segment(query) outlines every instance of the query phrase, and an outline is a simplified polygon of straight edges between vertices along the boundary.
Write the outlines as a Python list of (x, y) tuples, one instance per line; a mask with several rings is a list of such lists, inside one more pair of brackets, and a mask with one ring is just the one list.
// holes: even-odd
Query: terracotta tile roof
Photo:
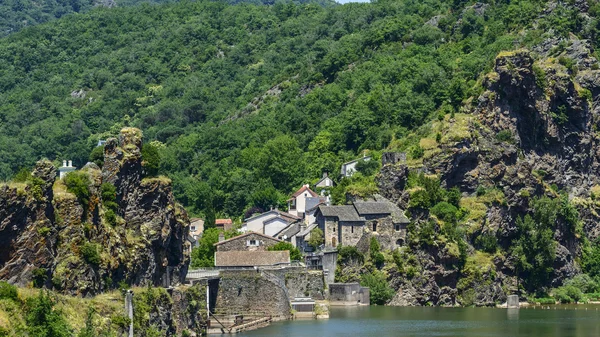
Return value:
[(295, 198), (299, 196), (306, 191), (313, 197), (318, 197), (318, 194), (311, 190), (308, 186), (309, 185), (304, 185), (297, 191), (293, 194), (291, 199)]
[(267, 266), (285, 263), (290, 263), (290, 257), (288, 249), (283, 251), (235, 251), (215, 252), (215, 267), (238, 267)]
[(219, 225), (232, 224), (232, 219), (228, 219), (230, 218), (226, 219), (216, 219), (215, 222), (216, 225)]
[(214, 246), (216, 246), (235, 240), (242, 239), (250, 235), (258, 235), (270, 240), (281, 241), (281, 240), (271, 236), (256, 232), (251, 231), (246, 233), (229, 239), (219, 242), (215, 243)]

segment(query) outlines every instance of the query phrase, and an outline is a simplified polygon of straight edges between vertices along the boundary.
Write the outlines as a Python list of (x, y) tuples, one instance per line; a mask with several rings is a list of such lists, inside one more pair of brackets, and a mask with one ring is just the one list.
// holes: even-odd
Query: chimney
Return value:
[(305, 184), (304, 187), (309, 188), (309, 184)]
[(66, 167), (67, 165), (67, 161), (65, 160), (63, 160), (63, 167)]
[(324, 172), (323, 173), (323, 178), (327, 178), (328, 176), (328, 172), (326, 171)]
[(70, 159), (68, 162), (68, 167), (72, 167), (72, 162)]
[(222, 232), (220, 232), (218, 238), (218, 242), (221, 242), (225, 240), (224, 235), (224, 233)]

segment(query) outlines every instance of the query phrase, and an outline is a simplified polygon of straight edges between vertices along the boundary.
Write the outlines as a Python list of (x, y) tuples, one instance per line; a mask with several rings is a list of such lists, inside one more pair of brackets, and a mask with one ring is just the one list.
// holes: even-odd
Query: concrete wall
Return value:
[(278, 285), (262, 277), (260, 273), (253, 271), (222, 271), (219, 286), (215, 309), (216, 313), (262, 313), (276, 317), (283, 318), (289, 318), (291, 313), (291, 308), (290, 303), (285, 291)]
[(333, 283), (329, 285), (329, 291), (330, 301), (331, 305), (355, 305), (359, 304), (366, 305), (370, 304), (370, 293), (369, 288), (359, 286), (359, 283)]
[(333, 251), (323, 252), (322, 262), (325, 281), (327, 285), (334, 283), (335, 277), (335, 272), (337, 265), (337, 251)]
[[(261, 235), (255, 234), (249, 234), (249, 235), (228, 241), (218, 245), (216, 250), (220, 252), (225, 251), (266, 251), (268, 247), (272, 246), (279, 242), (276, 238), (267, 238)], [(249, 246), (247, 242), (251, 240), (256, 240), (259, 245), (257, 246)]]

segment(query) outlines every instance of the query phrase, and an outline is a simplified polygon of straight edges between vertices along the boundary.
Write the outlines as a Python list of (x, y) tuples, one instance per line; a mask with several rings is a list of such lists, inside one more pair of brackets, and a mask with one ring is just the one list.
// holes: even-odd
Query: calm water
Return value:
[(466, 308), (402, 307), (364, 307), (332, 308), (329, 320), (302, 320), (278, 322), (265, 328), (240, 334), (237, 336), (298, 336), (307, 337), (352, 336), (374, 336), (378, 337), (395, 336), (487, 336), (494, 337), (527, 336), (596, 337), (600, 336), (600, 306), (596, 305), (558, 306), (546, 310), (529, 308), (525, 309)]

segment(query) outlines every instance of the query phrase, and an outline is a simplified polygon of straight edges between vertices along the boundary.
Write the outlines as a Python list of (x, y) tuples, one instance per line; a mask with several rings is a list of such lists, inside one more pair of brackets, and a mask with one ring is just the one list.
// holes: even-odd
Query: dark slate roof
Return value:
[(326, 202), (326, 198), (320, 197), (308, 197), (310, 198), (306, 198), (306, 202), (305, 209), (307, 211), (309, 211)]
[(324, 217), (337, 217), (339, 221), (364, 221), (365, 219), (360, 216), (353, 205), (343, 205), (339, 206), (319, 206), (319, 209)]
[(314, 223), (308, 226), (308, 227), (301, 231), (297, 234), (297, 237), (306, 237), (314, 228), (318, 226), (318, 224), (316, 223)]
[(364, 215), (387, 214), (391, 214), (392, 212), (391, 208), (389, 203), (385, 202), (354, 202), (354, 206), (356, 209), (359, 215), (363, 216)]
[(283, 251), (229, 251), (221, 252), (217, 251), (215, 254), (215, 267), (243, 267), (264, 266), (268, 266), (285, 263), (290, 263), (290, 257), (288, 249)]
[(286, 227), (276, 234), (274, 236), (278, 238), (282, 238), (284, 235), (288, 238), (292, 237), (300, 232), (300, 224), (299, 222), (295, 222)]

